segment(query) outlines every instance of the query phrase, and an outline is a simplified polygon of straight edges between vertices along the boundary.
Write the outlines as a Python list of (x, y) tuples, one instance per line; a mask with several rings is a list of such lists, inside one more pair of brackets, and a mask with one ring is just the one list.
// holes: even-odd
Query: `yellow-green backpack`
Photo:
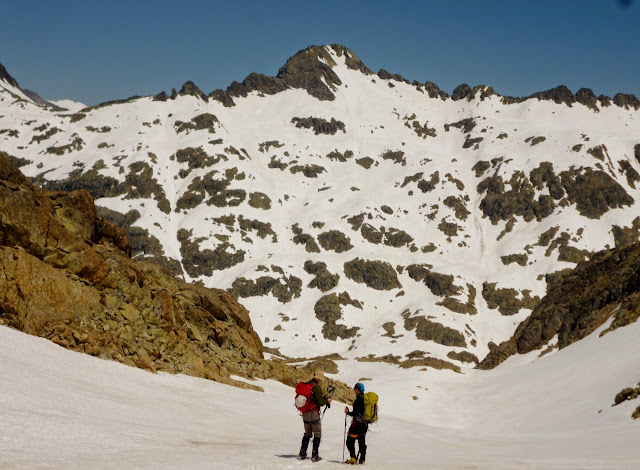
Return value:
[(373, 423), (377, 421), (378, 417), (378, 395), (373, 392), (366, 392), (364, 395), (364, 412), (363, 419), (368, 423)]

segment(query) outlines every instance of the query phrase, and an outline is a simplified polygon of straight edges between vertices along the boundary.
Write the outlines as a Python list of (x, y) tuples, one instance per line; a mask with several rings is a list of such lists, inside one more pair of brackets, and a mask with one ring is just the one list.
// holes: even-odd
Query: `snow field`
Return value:
[[(275, 381), (258, 381), (265, 393), (243, 390), (192, 377), (147, 372), (62, 349), (53, 343), (1, 326), (0, 337), (0, 469), (253, 469), (340, 468), (344, 430), (344, 405), (337, 402), (324, 414), (320, 464), (295, 460), (302, 435), (302, 424), (293, 405), (293, 390)], [(332, 377), (351, 383), (360, 380), (380, 395), (380, 420), (367, 436), (368, 449), (367, 469), (461, 469), (637, 469), (640, 465), (640, 426), (629, 417), (637, 403), (629, 402), (612, 408), (614, 394), (639, 380), (640, 358), (637, 347), (639, 322), (599, 338), (595, 335), (532, 363), (524, 363), (522, 356), (492, 371), (467, 371), (464, 375), (445, 371), (402, 370), (392, 365), (339, 361), (340, 373)]]

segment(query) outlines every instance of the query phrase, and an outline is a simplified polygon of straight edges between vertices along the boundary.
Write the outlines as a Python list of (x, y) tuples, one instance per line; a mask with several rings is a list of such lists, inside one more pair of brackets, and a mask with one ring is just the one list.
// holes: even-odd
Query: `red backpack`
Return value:
[(317, 406), (313, 397), (312, 389), (317, 384), (314, 382), (301, 382), (296, 385), (295, 391), (296, 393), (295, 402), (295, 406), (301, 413), (320, 410), (318, 406)]

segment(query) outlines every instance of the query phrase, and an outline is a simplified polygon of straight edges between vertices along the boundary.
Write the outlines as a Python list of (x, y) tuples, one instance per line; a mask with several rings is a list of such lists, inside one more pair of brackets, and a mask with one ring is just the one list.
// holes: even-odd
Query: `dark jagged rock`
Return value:
[(640, 315), (640, 242), (618, 248), (603, 251), (597, 254), (590, 260), (579, 264), (573, 271), (558, 277), (550, 284), (546, 295), (537, 305), (530, 316), (518, 326), (512, 338), (504, 342), (488, 354), (478, 367), (483, 370), (495, 367), (514, 354), (524, 354), (541, 348), (557, 335), (559, 348), (563, 348), (587, 336), (613, 316), (614, 320), (609, 330), (635, 322)]
[(166, 102), (169, 98), (169, 97), (165, 91), (162, 91), (153, 97), (153, 100), (156, 101)]
[(575, 95), (577, 102), (597, 112), (600, 110), (597, 105), (598, 99), (594, 94), (592, 90), (587, 88), (581, 88)]
[(348, 67), (368, 75), (372, 73), (352, 51), (345, 47), (337, 44), (325, 47), (311, 46), (298, 52), (286, 61), (284, 66), (280, 68), (276, 77), (253, 73), (246, 77), (241, 84), (235, 81), (224, 91), (215, 89), (208, 97), (221, 102), (227, 107), (235, 106), (233, 97), (245, 97), (253, 91), (269, 95), (275, 94), (290, 88), (304, 89), (312, 96), (320, 100), (332, 101), (336, 98), (333, 93), (342, 82), (332, 69), (336, 64), (326, 47), (330, 47), (340, 57), (345, 57), (345, 62)]
[(616, 248), (624, 246), (635, 243), (640, 241), (640, 217), (636, 217), (632, 222), (630, 227), (622, 227), (615, 225), (612, 226), (611, 232), (613, 235)]
[(185, 123), (181, 121), (177, 121), (173, 124), (176, 129), (176, 133), (180, 133), (186, 131), (188, 135), (190, 130), (207, 130), (211, 133), (215, 133), (215, 129), (217, 124), (219, 127), (219, 122), (216, 116), (209, 113), (203, 113), (191, 119), (191, 122)]
[(471, 91), (466, 97), (467, 101), (471, 101), (479, 97), (482, 102), (487, 98), (491, 96), (498, 95), (492, 87), (484, 85), (479, 85), (474, 87)]
[(183, 84), (178, 95), (183, 96), (194, 96), (199, 98), (206, 102), (209, 101), (207, 97), (192, 81), (188, 81)]
[(224, 270), (244, 261), (245, 255), (245, 250), (232, 251), (234, 247), (225, 242), (218, 245), (214, 250), (208, 249), (201, 250), (199, 243), (204, 240), (200, 239), (192, 240), (192, 230), (180, 229), (177, 234), (178, 241), (182, 244), (180, 250), (182, 257), (182, 264), (189, 275), (193, 277), (206, 276), (211, 276), (214, 270)]
[(560, 173), (562, 184), (567, 193), (569, 201), (576, 204), (576, 209), (584, 216), (593, 219), (598, 219), (611, 208), (618, 208), (624, 206), (631, 206), (635, 201), (616, 180), (604, 171), (594, 171), (590, 168), (582, 169), (572, 169)]
[(517, 314), (523, 308), (534, 310), (533, 309), (540, 299), (537, 296), (531, 297), (529, 289), (522, 291), (522, 299), (517, 299), (518, 293), (514, 288), (496, 288), (496, 283), (483, 282), (483, 286), (482, 295), (490, 309), (498, 309), (501, 314), (507, 316)]
[(424, 85), (425, 89), (427, 93), (430, 98), (439, 98), (443, 100), (443, 101), (450, 97), (446, 92), (442, 91), (436, 84), (430, 81), (426, 81)]
[(347, 339), (355, 336), (360, 327), (356, 327), (349, 328), (336, 322), (342, 318), (342, 311), (341, 306), (351, 305), (357, 308), (362, 309), (360, 302), (356, 300), (352, 300), (347, 292), (339, 294), (333, 293), (322, 297), (317, 301), (314, 307), (314, 311), (317, 318), (324, 323), (322, 330), (324, 338), (334, 341), (338, 338)]
[(10, 75), (4, 66), (0, 63), (0, 80), (4, 81), (13, 87), (21, 89), (20, 88), (18, 82)]
[(409, 331), (415, 330), (416, 338), (426, 341), (430, 341), (447, 346), (467, 347), (467, 345), (462, 333), (452, 328), (447, 327), (439, 323), (430, 321), (423, 316), (410, 316), (410, 311), (403, 313), (404, 321), (404, 327)]
[(465, 363), (474, 363), (479, 364), (479, 359), (475, 355), (467, 351), (456, 352), (451, 350), (447, 355), (448, 358), (459, 361)]
[(474, 118), (466, 118), (461, 120), (454, 123), (446, 124), (444, 125), (445, 131), (449, 131), (450, 127), (461, 129), (464, 133), (468, 134), (475, 128), (477, 124)]
[(231, 95), (237, 97), (246, 97), (250, 92), (255, 91), (269, 95), (273, 95), (287, 89), (287, 85), (282, 80), (264, 75), (255, 73), (252, 73), (245, 78), (242, 83), (234, 82), (231, 85), (228, 90)]
[(333, 274), (328, 271), (326, 263), (320, 262), (314, 263), (308, 260), (304, 265), (304, 270), (310, 274), (315, 275), (315, 278), (306, 286), (310, 288), (319, 288), (323, 293), (332, 289), (338, 285), (340, 276), (337, 274)]
[(288, 303), (294, 298), (299, 298), (301, 292), (302, 282), (298, 277), (282, 275), (281, 279), (268, 276), (261, 276), (256, 280), (252, 280), (242, 277), (235, 280), (229, 292), (236, 297), (242, 298), (258, 296), (268, 296), (270, 293), (282, 303)]
[(600, 102), (602, 107), (606, 107), (611, 106), (611, 98), (607, 96), (603, 95), (601, 95), (597, 98)]
[(330, 230), (332, 231), (324, 232), (318, 235), (318, 241), (323, 249), (329, 251), (334, 251), (337, 253), (342, 253), (348, 251), (354, 247), (351, 245), (349, 237), (337, 230)]
[(344, 272), (347, 278), (359, 283), (363, 283), (369, 287), (378, 290), (390, 290), (402, 287), (398, 280), (396, 272), (390, 264), (382, 261), (376, 261), (362, 260), (358, 258), (344, 264)]
[(334, 101), (335, 97), (333, 93), (337, 86), (342, 85), (341, 81), (337, 74), (332, 70), (332, 66), (337, 65), (325, 48), (316, 46), (311, 46), (297, 53), (287, 61), (283, 67), (279, 69), (277, 77), (290, 87), (304, 89), (312, 96), (320, 100)]
[(231, 107), (235, 105), (235, 103), (229, 93), (219, 89), (213, 91), (213, 92), (209, 94), (209, 98), (216, 100), (222, 103), (226, 107)]
[(353, 70), (357, 70), (366, 75), (372, 75), (373, 73), (352, 51), (344, 46), (337, 44), (332, 44), (330, 47), (334, 50), (339, 57), (345, 56), (345, 62), (348, 67)]
[(636, 96), (632, 94), (627, 94), (619, 93), (614, 96), (613, 101), (617, 106), (627, 109), (632, 108), (637, 111), (640, 107), (640, 101), (636, 97)]
[(431, 291), (435, 296), (444, 296), (448, 297), (458, 295), (462, 289), (454, 284), (454, 275), (447, 275), (431, 271), (427, 265), (411, 265), (407, 267), (407, 272), (410, 278), (418, 282), (423, 282)]
[(337, 120), (333, 118), (329, 121), (321, 118), (311, 117), (303, 118), (295, 117), (290, 121), (298, 128), (313, 129), (315, 134), (335, 135), (338, 130), (340, 130), (344, 133), (346, 133), (345, 124), (341, 121)]
[(378, 77), (384, 80), (393, 80), (399, 82), (403, 82), (408, 84), (412, 84), (405, 78), (398, 74), (393, 74), (389, 72), (384, 69), (382, 69), (377, 73)]
[(576, 97), (565, 85), (561, 85), (557, 87), (546, 91), (533, 93), (529, 98), (536, 98), (540, 100), (552, 101), (558, 104), (564, 103), (571, 107), (572, 104), (576, 102)]
[(406, 165), (406, 158), (404, 157), (405, 153), (401, 150), (396, 151), (389, 150), (381, 155), (381, 158), (385, 160), (389, 160), (397, 164), (404, 166)]
[(472, 91), (471, 87), (468, 84), (464, 83), (455, 88), (452, 93), (451, 98), (455, 101), (457, 101), (466, 98)]

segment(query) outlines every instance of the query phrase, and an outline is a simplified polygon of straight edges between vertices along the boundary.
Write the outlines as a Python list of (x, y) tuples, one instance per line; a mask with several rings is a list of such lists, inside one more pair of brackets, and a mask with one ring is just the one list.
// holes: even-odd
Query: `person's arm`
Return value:
[(316, 404), (320, 407), (324, 406), (330, 402), (323, 396), (323, 392), (320, 386), (316, 385), (317, 386), (314, 386), (312, 390)]
[(358, 395), (358, 396), (354, 402), (352, 415), (354, 416), (358, 416), (363, 417), (364, 415), (364, 399), (363, 395)]
[(353, 406), (353, 411), (348, 411), (348, 408), (345, 408), (345, 413), (350, 416), (363, 416), (364, 412), (364, 403), (363, 399), (361, 395), (358, 395), (354, 401)]

